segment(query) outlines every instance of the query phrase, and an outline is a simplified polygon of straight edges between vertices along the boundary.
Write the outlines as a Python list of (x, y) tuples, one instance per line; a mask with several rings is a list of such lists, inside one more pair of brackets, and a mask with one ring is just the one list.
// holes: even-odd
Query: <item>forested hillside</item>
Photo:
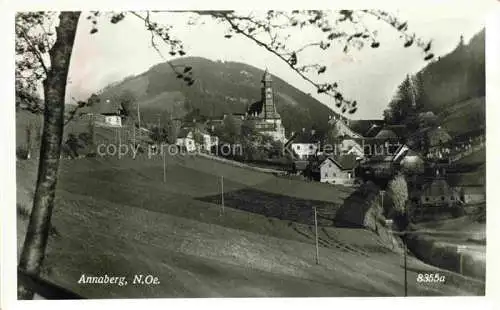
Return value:
[[(194, 110), (199, 109), (199, 113), (206, 116), (219, 116), (225, 113), (244, 113), (248, 105), (260, 99), (260, 81), (264, 71), (243, 63), (214, 61), (198, 57), (179, 58), (173, 61), (173, 66), (192, 66), (192, 76), (195, 82), (190, 86), (181, 79), (177, 78), (169, 64), (165, 63), (156, 65), (140, 75), (130, 77), (120, 82), (109, 86), (102, 90), (101, 99), (117, 100), (124, 97), (133, 98), (135, 104), (140, 103), (142, 117), (147, 121), (155, 121), (159, 114), (163, 117), (170, 116), (181, 117)], [(277, 107), (278, 111), (281, 115), (287, 132), (299, 130), (303, 127), (309, 128), (313, 125), (319, 129), (324, 129), (327, 125), (328, 115), (335, 113), (318, 101), (273, 75), (273, 82)]]
[(448, 130), (454, 136), (465, 134), (472, 131), (484, 129), (485, 125), (485, 31), (483, 30), (465, 44), (461, 38), (454, 50), (445, 56), (438, 57), (415, 75), (407, 78), (403, 81), (385, 113), (386, 120), (393, 123), (410, 122), (413, 100), (417, 113), (426, 112), (433, 112), (438, 118), (438, 122)]

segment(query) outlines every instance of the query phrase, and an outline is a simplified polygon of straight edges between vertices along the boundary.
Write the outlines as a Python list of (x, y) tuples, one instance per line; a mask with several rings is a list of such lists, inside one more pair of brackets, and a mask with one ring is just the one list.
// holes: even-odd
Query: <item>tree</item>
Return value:
[(170, 119), (166, 122), (167, 138), (167, 142), (171, 144), (175, 144), (180, 130), (181, 124), (180, 120)]
[(392, 202), (392, 207), (389, 211), (389, 214), (396, 216), (406, 213), (406, 206), (408, 198), (408, 188), (406, 180), (403, 174), (398, 173), (394, 178), (389, 181), (387, 188), (387, 193)]
[(429, 111), (427, 112), (419, 113), (418, 117), (419, 127), (420, 128), (434, 127), (438, 125), (438, 119), (436, 115), (433, 112)]
[[(79, 149), (83, 148), (85, 146), (81, 143), (83, 140), (84, 144), (86, 142), (85, 140), (88, 140), (88, 136), (84, 135), (79, 137), (72, 133), (68, 135), (68, 137), (64, 143), (65, 146), (68, 151), (68, 155), (72, 158), (77, 158), (79, 155)], [(82, 137), (84, 139), (80, 141)]]
[(164, 127), (160, 127), (156, 126), (151, 128), (150, 138), (158, 144), (168, 142), (168, 132), (166, 128)]
[[(65, 121), (64, 117), (66, 89), (69, 65), (81, 12), (23, 12), (16, 15), (15, 24), (16, 40), (15, 44), (16, 54), (16, 93), (32, 111), (44, 110), (44, 121), (39, 160), (38, 174), (32, 211), (19, 263), (19, 269), (33, 275), (38, 275), (43, 261), (48, 238), (57, 182), (57, 178)], [(403, 38), (405, 48), (414, 45), (421, 47), (425, 46), (425, 42), (408, 31), (407, 23), (386, 12), (375, 10), (343, 10), (333, 12), (315, 11), (295, 11), (291, 12), (269, 11), (262, 16), (242, 14), (232, 11), (192, 11), (193, 15), (208, 16), (226, 24), (229, 28), (224, 37), (231, 38), (234, 34), (243, 36), (257, 44), (284, 62), (301, 77), (316, 88), (319, 93), (332, 96), (343, 113), (356, 111), (356, 102), (343, 97), (336, 82), (328, 83), (315, 82), (307, 73), (313, 72), (319, 75), (325, 72), (327, 68), (321, 64), (303, 64), (300, 56), (306, 49), (315, 48), (325, 50), (342, 43), (346, 54), (352, 47), (359, 48), (367, 44), (373, 48), (379, 47), (376, 30), (357, 27), (362, 19), (373, 19), (389, 25)], [(169, 46), (171, 56), (182, 56), (186, 54), (181, 41), (173, 37), (170, 26), (160, 24), (154, 21), (152, 11), (143, 13), (133, 12), (124, 12), (104, 14), (92, 12), (85, 18), (93, 24), (90, 34), (98, 33), (98, 19), (103, 16), (114, 24), (119, 23), (127, 15), (131, 15), (141, 20), (151, 36), (151, 45), (161, 54), (156, 42), (158, 38)], [(303, 29), (308, 28), (324, 34), (324, 39), (291, 49), (286, 43), (289, 36), (288, 30), (294, 28)], [(194, 83), (191, 66), (175, 66), (168, 61), (178, 78), (190, 86)], [(18, 293), (20, 299), (31, 299), (34, 294), (20, 284)], [(40, 91), (43, 95), (44, 105), (40, 106), (34, 98)], [(347, 24), (352, 26), (352, 31), (339, 30), (338, 24)], [(89, 102), (80, 101), (78, 107), (84, 106)], [(425, 59), (430, 59), (433, 55), (426, 52)]]
[(137, 119), (136, 114), (134, 110), (134, 106), (139, 103), (137, 103), (136, 96), (129, 90), (125, 90), (118, 96), (117, 101), (119, 102), (122, 115), (126, 118)]
[[(51, 66), (49, 70), (41, 61), (46, 76), (43, 85), (43, 90), (45, 102), (44, 111), (44, 123), (37, 180), (32, 210), (24, 243), (19, 262), (19, 268), (27, 273), (38, 275), (45, 253), (50, 227), (50, 220), (54, 203), (56, 185), (63, 133), (64, 117), (64, 104), (68, 71), (78, 20), (81, 12), (61, 12), (59, 16), (59, 24), (56, 28), (57, 37), (49, 52)], [(33, 17), (18, 15), (20, 21), (16, 20), (16, 34), (23, 38), (27, 28), (33, 23), (30, 18), (37, 20), (44, 17), (37, 14)], [(33, 293), (21, 285), (19, 285), (19, 299), (29, 299), (33, 298)], [(41, 45), (37, 48), (32, 48), (31, 52), (37, 55), (45, 45)], [(26, 42), (31, 42), (28, 38)]]
[(241, 128), (236, 124), (234, 118), (230, 115), (223, 120), (223, 124), (222, 125), (217, 127), (215, 131), (215, 134), (220, 138), (221, 142), (225, 143), (234, 144), (238, 143), (239, 139), (237, 138), (239, 137)]

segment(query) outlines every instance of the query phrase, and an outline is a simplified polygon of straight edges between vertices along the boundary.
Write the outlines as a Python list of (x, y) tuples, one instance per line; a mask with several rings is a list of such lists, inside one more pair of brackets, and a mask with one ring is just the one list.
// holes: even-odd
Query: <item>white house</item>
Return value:
[(296, 159), (305, 160), (315, 155), (319, 152), (320, 148), (320, 138), (316, 134), (314, 130), (306, 132), (304, 128), (301, 133), (297, 134), (293, 134), (292, 136), (285, 146), (290, 145), (292, 150), (296, 157)]
[(350, 185), (355, 184), (355, 171), (357, 164), (356, 156), (350, 155), (342, 155), (340, 156), (330, 156), (313, 163), (311, 167), (311, 172), (313, 179), (323, 183)]
[(104, 123), (109, 126), (120, 127), (122, 127), (122, 120), (121, 116), (117, 114), (113, 114), (107, 115), (108, 114), (103, 114), (104, 118)]
[[(219, 145), (219, 139), (217, 136), (211, 135), (205, 131), (199, 128), (185, 128), (180, 131), (175, 144), (189, 152), (193, 152), (197, 150), (209, 152), (211, 151), (213, 147)], [(199, 145), (195, 139), (195, 133), (200, 134), (203, 142)]]
[(122, 109), (120, 104), (114, 102), (110, 102), (110, 100), (106, 100), (106, 101), (96, 107), (97, 111), (92, 111), (87, 108), (87, 111), (81, 112), (80, 116), (89, 119), (93, 120), (97, 126), (110, 127), (122, 127)]

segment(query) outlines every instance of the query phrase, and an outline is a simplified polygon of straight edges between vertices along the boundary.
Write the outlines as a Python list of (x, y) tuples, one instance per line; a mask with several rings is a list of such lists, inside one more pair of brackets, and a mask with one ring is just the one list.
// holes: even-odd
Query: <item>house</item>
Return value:
[(378, 140), (380, 140), (387, 141), (387, 140), (391, 141), (391, 140), (395, 141), (399, 141), (399, 137), (393, 130), (384, 128), (376, 134), (374, 138)]
[(409, 146), (403, 143), (395, 152), (393, 156), (392, 162), (404, 170), (409, 172), (418, 173), (424, 173), (424, 167), (425, 163), (421, 156), (416, 152), (409, 148)]
[(189, 152), (193, 152), (197, 150), (207, 152), (209, 152), (215, 147), (219, 144), (219, 139), (217, 136), (209, 134), (203, 127), (201, 124), (197, 124), (192, 127), (185, 127), (181, 129), (176, 140), (176, 145)]
[(363, 159), (365, 156), (364, 151), (362, 146), (357, 143), (356, 143), (349, 146), (344, 153), (344, 154), (349, 155), (353, 155), (360, 159)]
[(460, 202), (460, 196), (459, 192), (455, 189), (449, 186), (447, 182), (443, 179), (438, 179), (434, 180), (430, 183), (424, 185), (420, 198), (420, 205), (424, 207), (432, 207), (447, 206), (451, 206)]
[(362, 158), (364, 157), (363, 142), (363, 141), (358, 139), (354, 139), (346, 138), (347, 139), (343, 139), (336, 145), (335, 154), (336, 155), (344, 155), (351, 154), (359, 157)]
[(193, 130), (186, 128), (182, 128), (184, 129), (181, 129), (176, 140), (176, 145), (178, 146), (182, 149), (187, 151), (188, 152), (193, 152), (197, 149), (194, 138)]
[(328, 137), (330, 143), (334, 143), (338, 150), (338, 154), (355, 154), (362, 158), (367, 157), (392, 154), (397, 148), (407, 135), (406, 126), (402, 125), (385, 125), (383, 120), (349, 120), (345, 118), (335, 116), (330, 119), (329, 123), (331, 127)]
[(289, 141), (284, 145), (286, 146), (291, 145), (291, 149), (295, 156), (299, 160), (306, 160), (314, 156), (319, 152), (322, 138), (320, 134), (315, 131), (316, 130), (307, 131), (304, 129), (299, 134), (294, 133)]
[(111, 112), (107, 113), (103, 113), (98, 116), (96, 120), (96, 121), (101, 123), (102, 125), (110, 127), (122, 127), (122, 118), (120, 114), (116, 112)]
[(374, 137), (381, 129), (383, 125), (383, 120), (350, 120), (346, 118), (339, 116), (334, 116), (330, 118), (329, 123), (331, 126), (331, 134), (335, 138), (347, 138), (360, 139), (368, 137)]
[(319, 158), (311, 163), (310, 171), (312, 179), (324, 183), (347, 185), (353, 185), (355, 182), (355, 171), (357, 164), (356, 156), (352, 155), (342, 155), (340, 156), (330, 156), (322, 158)]
[(90, 107), (86, 107), (82, 108), (79, 114), (82, 119), (88, 119), (93, 121), (96, 126), (109, 127), (122, 127), (123, 115), (123, 110), (122, 105), (114, 101), (108, 99), (98, 105)]
[(472, 203), (481, 203), (486, 201), (486, 195), (485, 188), (482, 186), (465, 186), (460, 189), (460, 198), (463, 202), (467, 204)]

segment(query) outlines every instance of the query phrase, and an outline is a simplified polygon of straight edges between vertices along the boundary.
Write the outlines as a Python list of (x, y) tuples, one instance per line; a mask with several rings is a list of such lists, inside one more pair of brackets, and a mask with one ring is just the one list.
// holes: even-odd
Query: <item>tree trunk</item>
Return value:
[[(23, 272), (34, 276), (38, 275), (45, 255), (45, 251), (49, 234), (51, 216), (54, 203), (63, 134), (64, 116), (64, 105), (67, 77), (80, 12), (61, 12), (59, 16), (60, 23), (56, 29), (57, 39), (50, 51), (51, 67), (44, 82), (44, 91), (45, 103), (43, 132), (41, 142), (38, 174), (32, 210), (18, 268)], [(18, 285), (18, 299), (32, 299), (34, 294), (23, 286)]]

